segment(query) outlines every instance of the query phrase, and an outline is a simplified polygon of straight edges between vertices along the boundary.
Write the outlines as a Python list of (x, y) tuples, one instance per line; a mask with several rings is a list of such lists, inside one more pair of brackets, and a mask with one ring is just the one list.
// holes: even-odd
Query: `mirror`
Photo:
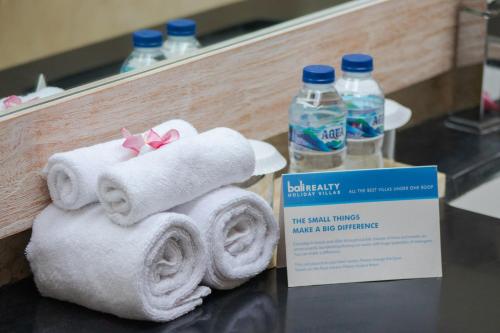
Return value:
[[(24, 109), (80, 91), (127, 77), (144, 71), (153, 66), (160, 66), (227, 45), (255, 36), (255, 32), (266, 33), (290, 20), (344, 3), (350, 0), (190, 0), (50, 0), (1, 0), (0, 5), (0, 81), (0, 116)], [(186, 18), (189, 20), (173, 21), (179, 18)], [(167, 37), (166, 21), (169, 32)], [(136, 32), (145, 29), (149, 31)]]
[(453, 73), (453, 104), (446, 125), (451, 128), (462, 131), (477, 134), (486, 134), (500, 130), (500, 117), (499, 113), (500, 107), (500, 84), (498, 78), (500, 74), (500, 0), (462, 0), (458, 11), (456, 33), (455, 53)]

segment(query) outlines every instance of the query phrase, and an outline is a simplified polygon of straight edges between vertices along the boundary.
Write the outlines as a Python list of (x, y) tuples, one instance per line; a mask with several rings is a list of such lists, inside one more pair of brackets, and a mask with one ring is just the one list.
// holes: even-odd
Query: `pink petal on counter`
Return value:
[(15, 106), (22, 104), (22, 99), (15, 95), (11, 95), (4, 99), (3, 103), (6, 108), (12, 107)]
[(500, 108), (500, 107), (497, 102), (492, 99), (488, 92), (484, 91), (482, 95), (483, 101), (483, 105), (486, 110), (491, 110), (498, 111)]

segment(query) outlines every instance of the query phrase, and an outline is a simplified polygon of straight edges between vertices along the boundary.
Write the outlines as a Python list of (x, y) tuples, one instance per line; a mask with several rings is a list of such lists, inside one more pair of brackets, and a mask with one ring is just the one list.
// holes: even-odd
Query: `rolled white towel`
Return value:
[(165, 211), (173, 207), (191, 200), (212, 190), (222, 186), (247, 180), (253, 173), (255, 165), (255, 158), (253, 150), (249, 142), (239, 132), (226, 128), (217, 128), (192, 137), (174, 142), (156, 151), (106, 168), (98, 178), (98, 196), (111, 220), (121, 225), (131, 225), (154, 213)]
[(208, 260), (207, 271), (203, 279), (205, 284), (217, 289), (232, 289), (263, 271), (269, 264), (279, 237), (279, 229), (271, 208), (265, 200), (256, 194), (233, 186), (228, 186), (216, 190), (185, 204), (173, 208), (172, 212), (185, 214), (191, 217), (199, 227), (207, 242)]
[(26, 252), (38, 289), (42, 295), (76, 303), (92, 309), (113, 314), (125, 318), (158, 321), (169, 321), (189, 312), (202, 303), (202, 298), (210, 293), (210, 288), (198, 286), (204, 274), (207, 260), (205, 247), (199, 230), (187, 216), (173, 213), (162, 213), (149, 217), (146, 221), (129, 228), (123, 228), (109, 221), (99, 204), (94, 204), (75, 211), (64, 211), (51, 204), (34, 220), (31, 240), (27, 247)]
[[(98, 201), (96, 191), (98, 174), (107, 166), (112, 165), (130, 159), (134, 156), (131, 150), (122, 147), (123, 139), (119, 139), (91, 146), (77, 149), (71, 151), (53, 154), (48, 160), (48, 163), (44, 170), (47, 180), (50, 195), (54, 204), (60, 208), (65, 209), (77, 209), (82, 207), (87, 204)], [(193, 126), (182, 120), (173, 120), (163, 123), (153, 129), (161, 135), (171, 129), (177, 129), (181, 139), (196, 135), (197, 131)]]

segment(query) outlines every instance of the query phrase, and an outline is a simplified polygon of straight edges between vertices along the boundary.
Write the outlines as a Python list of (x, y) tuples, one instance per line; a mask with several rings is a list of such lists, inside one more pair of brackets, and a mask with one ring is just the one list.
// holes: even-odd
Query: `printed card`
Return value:
[(288, 282), (289, 287), (338, 283), (432, 277), (442, 277), (437, 178), (437, 168), (433, 166), (421, 167), (342, 171), (292, 174), (283, 175), (282, 189)]

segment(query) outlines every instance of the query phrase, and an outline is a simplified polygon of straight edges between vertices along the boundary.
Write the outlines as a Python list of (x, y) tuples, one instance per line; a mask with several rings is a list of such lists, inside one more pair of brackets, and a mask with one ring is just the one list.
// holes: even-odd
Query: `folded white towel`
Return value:
[(93, 204), (76, 211), (64, 211), (51, 204), (34, 220), (31, 240), (27, 247), (26, 252), (38, 289), (42, 295), (76, 303), (92, 309), (113, 314), (125, 318), (158, 321), (168, 321), (187, 313), (202, 303), (202, 298), (210, 293), (210, 288), (198, 286), (205, 272), (206, 260), (206, 252), (200, 232), (191, 219), (184, 215), (171, 213), (161, 213), (150, 217), (145, 221), (128, 228), (123, 228), (109, 221), (99, 204)]
[(212, 190), (222, 186), (247, 180), (253, 174), (255, 163), (255, 156), (249, 141), (236, 131), (226, 128), (217, 128), (192, 137), (177, 141), (148, 154), (108, 167), (100, 175), (98, 181), (98, 196), (111, 220), (121, 225), (131, 225), (154, 213), (165, 211), (173, 207), (191, 200)]
[[(120, 139), (61, 153), (56, 153), (50, 157), (44, 171), (47, 177), (47, 181), (50, 195), (54, 204), (60, 208), (67, 209), (77, 209), (87, 204), (98, 201), (96, 193), (98, 173), (105, 167), (135, 157), (130, 150), (122, 147), (124, 139)], [(196, 135), (197, 131), (193, 126), (182, 120), (172, 120), (161, 124), (153, 129), (161, 135), (172, 129), (177, 129), (181, 139)]]
[(206, 274), (203, 279), (205, 284), (217, 289), (231, 289), (245, 282), (252, 277), (263, 271), (269, 264), (279, 237), (278, 225), (275, 219), (271, 208), (267, 202), (256, 194), (233, 186), (228, 186), (216, 190), (185, 204), (175, 207), (172, 211), (190, 216), (197, 224), (206, 240), (209, 260)]

